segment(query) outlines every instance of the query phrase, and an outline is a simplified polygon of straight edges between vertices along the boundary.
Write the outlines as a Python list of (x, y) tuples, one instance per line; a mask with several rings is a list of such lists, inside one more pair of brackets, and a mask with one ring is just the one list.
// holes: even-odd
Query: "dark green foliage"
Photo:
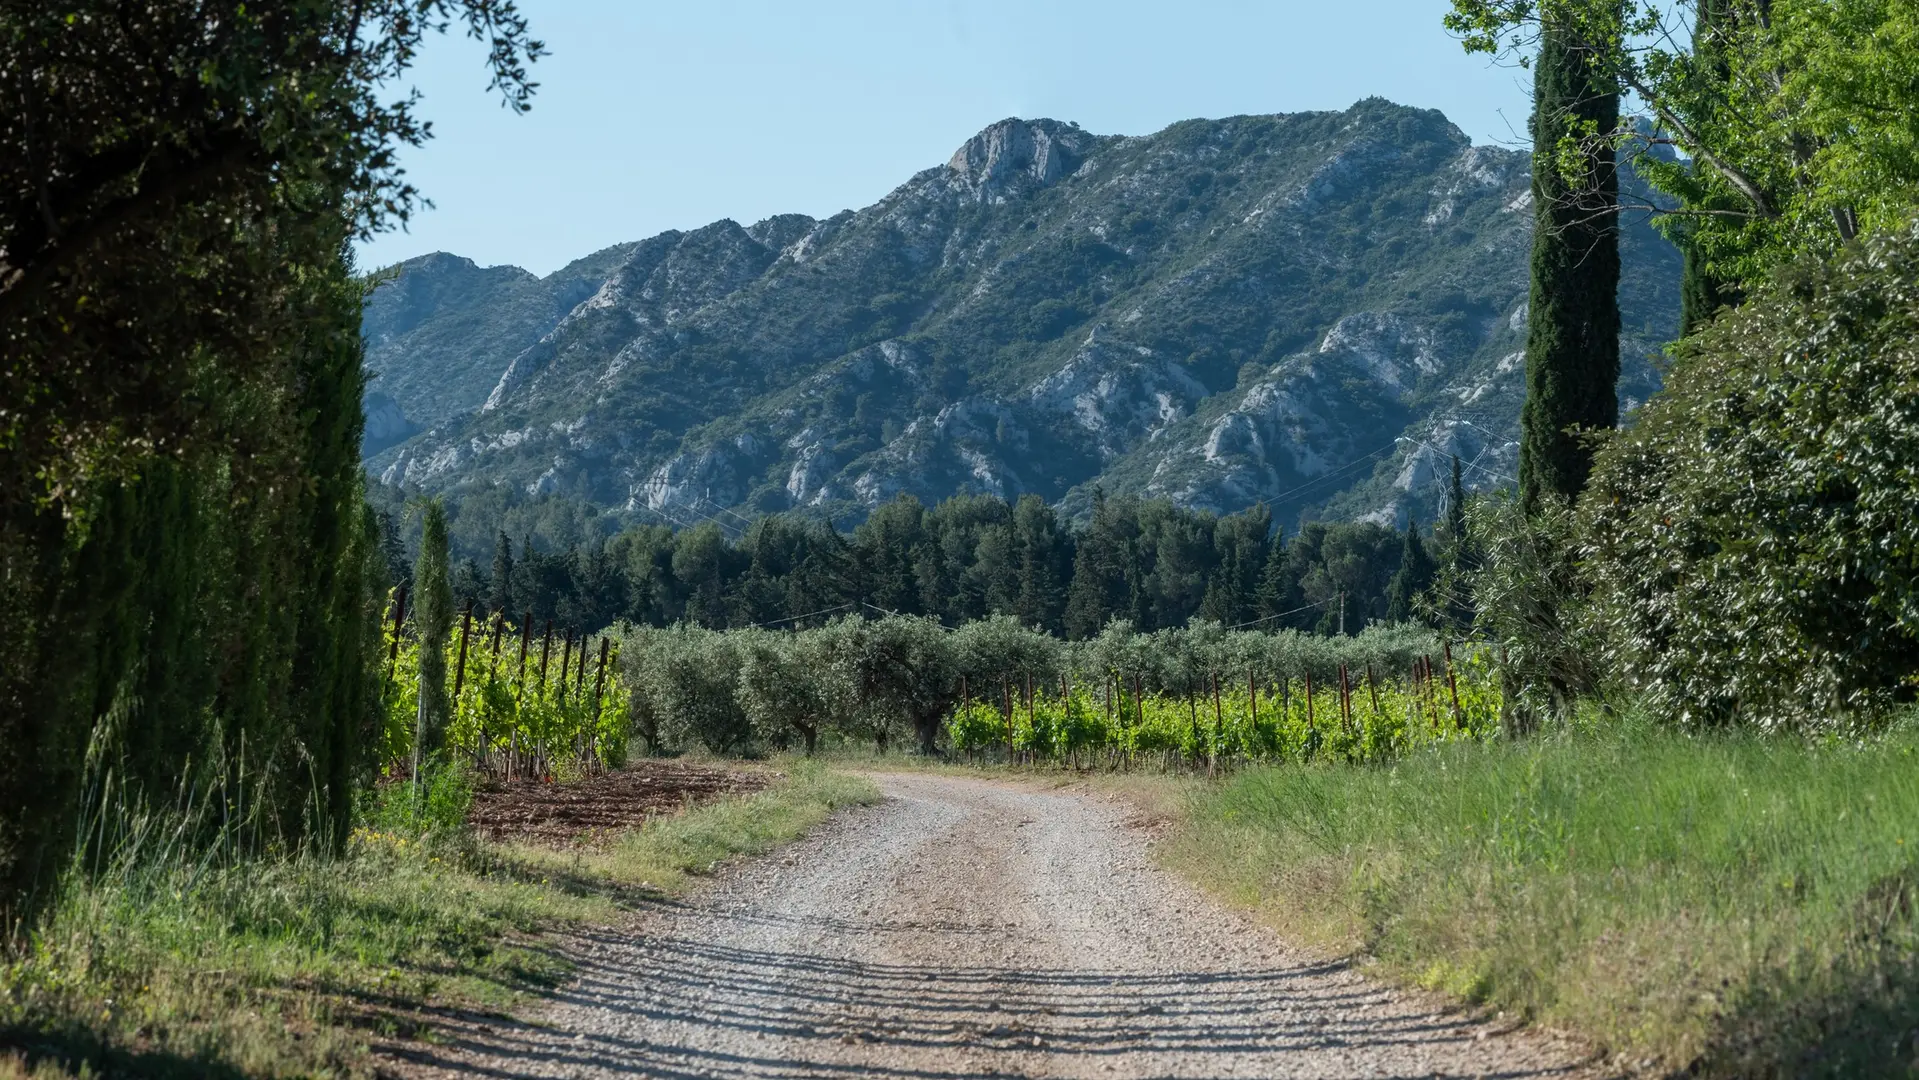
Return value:
[(1682, 348), (1667, 391), (1647, 404), (1636, 423), (1606, 446), (1583, 508), (1584, 557), (1595, 592), (1595, 625), (1607, 644), (1603, 660), (1659, 714), (1689, 724), (1821, 725), (1881, 715), (1911, 697), (1919, 667), (1919, 489), (1912, 466), (1919, 452), (1919, 227), (1908, 227), (1841, 256), (1831, 266), (1802, 267), (1700, 333)]
[(1618, 179), (1610, 137), (1618, 125), (1618, 88), (1577, 22), (1569, 18), (1546, 20), (1534, 73), (1535, 100), (1532, 121), (1534, 227), (1526, 356), (1527, 394), (1521, 415), (1519, 481), (1522, 503), (1530, 510), (1545, 492), (1576, 498), (1590, 471), (1590, 451), (1575, 429), (1606, 430), (1617, 425), (1618, 409), (1615, 388), (1619, 378), (1619, 290)]
[(1276, 534), (1268, 550), (1255, 598), (1255, 616), (1262, 621), (1262, 626), (1269, 629), (1283, 624), (1279, 620), (1303, 605), (1299, 594), (1297, 577), (1288, 572), (1288, 549), (1281, 536)]
[(151, 462), (137, 478), (100, 482), (79, 525), (42, 521), (41, 550), (9, 542), (4, 552), (9, 579), (37, 561), (41, 577), (9, 586), (5, 681), (11, 704), (0, 724), (1, 893), (43, 901), (70, 848), (73, 822), (96, 797), (80, 787), (89, 741), (101, 772), (110, 767), (134, 800), (175, 807), (191, 791), (243, 801), (254, 812), (236, 840), (257, 845), (343, 842), (360, 766), (368, 624), (382, 561), (359, 501), (358, 467), (360, 366), (356, 335), (358, 292), (338, 263), (316, 267), (305, 286), (288, 298), (313, 318), (306, 341), (288, 346), (256, 374), (263, 384), (292, 390), (277, 405), (252, 408), (230, 431), (239, 454), (207, 452)]
[(1683, 247), (1684, 259), (1680, 289), (1681, 305), (1680, 336), (1689, 336), (1704, 326), (1721, 308), (1735, 306), (1740, 302), (1740, 294), (1708, 269), (1704, 258), (1690, 244)]
[[(1082, 531), (1069, 530), (1046, 504), (1029, 493), (1014, 504), (986, 495), (957, 496), (928, 509), (907, 495), (884, 505), (848, 536), (816, 517), (777, 513), (756, 519), (735, 537), (712, 521), (687, 530), (644, 525), (561, 551), (544, 551), (529, 537), (514, 556), (496, 532), (493, 563), (510, 575), (510, 614), (578, 633), (596, 633), (618, 621), (659, 628), (682, 622), (705, 628), (811, 628), (846, 613), (926, 615), (951, 628), (1002, 614), (1021, 625), (1076, 639), (1095, 637), (1116, 618), (1143, 630), (1184, 626), (1195, 617), (1231, 626), (1254, 623), (1331, 633), (1338, 627), (1337, 593), (1348, 593), (1347, 628), (1352, 632), (1387, 616), (1387, 587), (1399, 563), (1397, 533), (1372, 524), (1309, 525), (1307, 543), (1288, 561), (1263, 506), (1221, 518), (1158, 500), (1098, 498), (1094, 518)], [(470, 557), (453, 574), (456, 610), (469, 597), (496, 611), (501, 573), (485, 574)]]
[(1387, 618), (1387, 590), (1398, 567), (1399, 537), (1394, 531), (1373, 523), (1308, 523), (1289, 547), (1286, 574), (1307, 609), (1290, 615), (1282, 624), (1327, 634), (1357, 632), (1373, 621)]
[(512, 543), (505, 531), (501, 530), (498, 534), (494, 555), (488, 577), (488, 591), (485, 599), (486, 607), (493, 612), (506, 613), (516, 618), (523, 608), (515, 602), (513, 591), (514, 577), (514, 561), (512, 553)]
[(1052, 508), (1037, 496), (1029, 493), (1020, 497), (1012, 512), (1013, 545), (1017, 555), (1017, 594), (1013, 612), (1023, 625), (1055, 633), (1062, 633), (1067, 585), (1071, 567), (1071, 541), (1060, 525)]
[[(1694, 15), (1692, 101), (1701, 119), (1710, 121), (1713, 114), (1722, 114), (1727, 106), (1727, 84), (1731, 73), (1724, 54), (1727, 47), (1726, 33), (1738, 24), (1733, 0), (1699, 0)], [(1680, 285), (1680, 337), (1690, 336), (1708, 322), (1721, 307), (1736, 306), (1740, 298), (1737, 288), (1710, 269), (1708, 255), (1692, 233), (1702, 226), (1695, 222), (1690, 229), (1685, 224), (1676, 222), (1667, 227), (1684, 256)], [(1694, 190), (1692, 202), (1706, 202), (1701, 193)]]
[(420, 655), (421, 700), (417, 734), (416, 765), (432, 761), (444, 744), (444, 733), (452, 717), (444, 651), (455, 619), (455, 601), (451, 586), (445, 512), (437, 500), (426, 500), (422, 509), (422, 544), (411, 595), (412, 621), (421, 644)]
[(1271, 514), (1263, 504), (1243, 512), (1220, 519), (1214, 529), (1216, 568), (1210, 578), (1199, 612), (1203, 618), (1229, 626), (1251, 623), (1263, 615), (1258, 610), (1260, 585), (1269, 560), (1269, 535), (1272, 530)]
[(1448, 548), (1458, 548), (1467, 538), (1466, 495), (1462, 480), (1462, 465), (1459, 456), (1455, 453), (1451, 458), (1450, 480), (1444, 513), (1445, 535)]
[(1091, 521), (1078, 542), (1073, 580), (1068, 590), (1067, 633), (1076, 640), (1092, 637), (1114, 618), (1134, 619), (1144, 606), (1135, 558), (1138, 544), (1138, 524), (1127, 511), (1128, 501), (1114, 502), (1095, 489)]
[(1420, 596), (1432, 585), (1437, 567), (1420, 538), (1418, 526), (1415, 522), (1409, 524), (1404, 536), (1399, 565), (1389, 585), (1386, 617), (1388, 621), (1401, 622), (1414, 618)]
[(361, 289), (345, 252), (353, 236), (406, 216), (414, 196), (394, 167), (393, 149), (426, 137), (410, 100), (379, 89), (408, 68), (423, 38), (454, 18), (492, 41), (495, 83), (517, 107), (529, 90), (521, 64), (538, 51), (508, 0), (227, 5), (215, 17), (193, 4), (76, 3), (0, 8), (0, 98), (22, 104), (0, 129), (0, 546), (0, 922), (44, 903), (75, 850), (75, 823), (104, 806), (108, 776), (127, 811), (87, 830), (83, 869), (112, 857), (141, 808), (182, 813), (188, 842), (219, 836), (232, 852), (336, 847), (345, 839), (363, 743), (370, 627), (388, 562), (361, 509)]
[(854, 544), (859, 553), (862, 602), (895, 614), (921, 614), (923, 610), (916, 565), (926, 540), (923, 524), (924, 509), (916, 497), (903, 495), (877, 508), (854, 532)]

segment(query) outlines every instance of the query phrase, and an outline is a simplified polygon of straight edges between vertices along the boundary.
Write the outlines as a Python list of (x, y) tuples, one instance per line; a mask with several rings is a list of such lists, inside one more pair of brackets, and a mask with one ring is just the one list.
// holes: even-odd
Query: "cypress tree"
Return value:
[(420, 644), (419, 665), (420, 706), (417, 735), (416, 762), (430, 762), (440, 749), (451, 717), (451, 703), (446, 678), (446, 648), (453, 620), (453, 601), (450, 582), (447, 522), (443, 506), (436, 499), (425, 502), (421, 553), (417, 561), (411, 602)]
[[(1530, 512), (1547, 493), (1573, 498), (1585, 487), (1592, 456), (1573, 428), (1614, 428), (1618, 417), (1617, 398), (1619, 317), (1618, 180), (1610, 137), (1618, 126), (1618, 85), (1605, 66), (1605, 39), (1615, 31), (1617, 11), (1605, 6), (1590, 9), (1571, 0), (1553, 0), (1543, 6), (1540, 50), (1535, 67), (1532, 178), (1534, 225), (1526, 359), (1527, 395), (1522, 412), (1519, 481), (1522, 504)], [(1561, 154), (1562, 140), (1571, 140), (1574, 152)]]

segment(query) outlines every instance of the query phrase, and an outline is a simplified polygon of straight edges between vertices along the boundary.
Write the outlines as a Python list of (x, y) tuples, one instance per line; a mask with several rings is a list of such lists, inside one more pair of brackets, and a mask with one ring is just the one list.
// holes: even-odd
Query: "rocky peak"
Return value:
[(948, 170), (983, 199), (998, 194), (1021, 177), (1042, 188), (1075, 171), (1093, 138), (1073, 125), (1045, 119), (1026, 121), (1010, 117), (984, 129), (960, 147), (948, 162)]

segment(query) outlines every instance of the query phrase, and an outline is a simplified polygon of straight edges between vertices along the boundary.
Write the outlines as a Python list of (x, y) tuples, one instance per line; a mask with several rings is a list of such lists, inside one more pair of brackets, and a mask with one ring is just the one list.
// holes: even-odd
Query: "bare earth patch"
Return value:
[(726, 796), (750, 794), (765, 788), (780, 776), (772, 770), (675, 761), (642, 760), (612, 773), (572, 782), (553, 783), (537, 780), (494, 781), (477, 790), (467, 819), (478, 833), (494, 841), (512, 840), (561, 846), (594, 839), (641, 825), (646, 820)]

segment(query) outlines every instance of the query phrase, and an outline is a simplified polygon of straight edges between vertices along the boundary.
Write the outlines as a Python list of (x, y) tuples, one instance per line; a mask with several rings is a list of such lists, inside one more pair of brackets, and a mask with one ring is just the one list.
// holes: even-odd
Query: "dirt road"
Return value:
[(1503, 1033), (1368, 981), (1343, 965), (1309, 962), (1151, 863), (1141, 831), (1125, 825), (1125, 807), (1082, 794), (1047, 792), (947, 776), (891, 775), (878, 778), (889, 798), (878, 806), (844, 814), (792, 848), (731, 873), (692, 900), (644, 913), (635, 926), (578, 941), (581, 975), (531, 1027), (458, 1029), (446, 1045), (420, 1048), (403, 1067), (408, 1076), (585, 1077), (904, 1077), (933, 1080), (985, 1077), (1521, 1077), (1582, 1075), (1571, 1047), (1533, 1032)]

